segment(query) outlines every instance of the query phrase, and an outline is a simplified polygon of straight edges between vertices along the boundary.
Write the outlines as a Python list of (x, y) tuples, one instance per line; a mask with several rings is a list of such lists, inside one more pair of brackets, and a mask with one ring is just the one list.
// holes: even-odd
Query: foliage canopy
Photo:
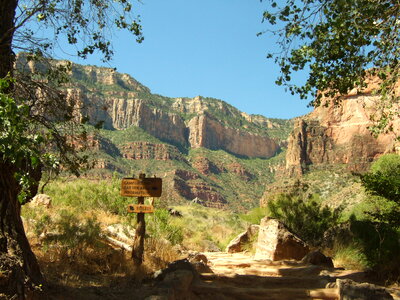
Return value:
[[(8, 276), (1, 286), (1, 291), (7, 291), (9, 298), (25, 299), (27, 290), (33, 291), (44, 282), (39, 266), (26, 237), (20, 216), (20, 201), (35, 194), (44, 168), (48, 167), (56, 170), (69, 169), (77, 173), (80, 165), (80, 158), (75, 154), (79, 144), (74, 143), (77, 132), (85, 135), (85, 131), (75, 130), (81, 128), (79, 120), (74, 113), (74, 109), (79, 109), (74, 101), (70, 101), (59, 88), (67, 82), (70, 69), (68, 62), (62, 65), (49, 61), (56, 48), (66, 41), (76, 49), (76, 55), (84, 58), (98, 50), (105, 61), (110, 60), (113, 54), (111, 41), (113, 28), (126, 29), (134, 34), (139, 42), (143, 39), (140, 26), (132, 11), (131, 2), (126, 0), (0, 0), (0, 171), (0, 248), (2, 272)], [(14, 53), (21, 51), (25, 52), (25, 60), (21, 66)]]
[[(292, 94), (299, 94), (302, 99), (312, 96), (313, 100), (310, 104), (319, 105), (323, 95), (338, 100), (340, 95), (346, 94), (355, 87), (362, 91), (366, 86), (366, 80), (371, 76), (380, 78), (381, 85), (376, 92), (387, 105), (383, 105), (384, 118), (392, 116), (391, 107), (393, 102), (398, 102), (398, 96), (395, 92), (395, 85), (399, 78), (400, 36), (400, 3), (396, 0), (287, 0), (283, 1), (269, 0), (263, 0), (269, 3), (269, 8), (263, 13), (263, 20), (269, 23), (268, 29), (260, 34), (271, 32), (278, 38), (279, 51), (275, 53), (269, 53), (268, 57), (273, 58), (280, 69), (280, 75), (277, 80), (276, 84), (286, 86)], [(303, 85), (293, 84), (293, 73), (301, 70), (308, 71), (308, 76)], [(389, 127), (386, 121), (384, 129)]]

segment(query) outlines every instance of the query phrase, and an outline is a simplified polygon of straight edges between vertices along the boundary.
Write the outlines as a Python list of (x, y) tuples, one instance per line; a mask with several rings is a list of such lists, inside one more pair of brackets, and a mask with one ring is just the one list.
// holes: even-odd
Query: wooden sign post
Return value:
[(146, 229), (145, 222), (145, 213), (150, 213), (154, 212), (154, 207), (151, 205), (144, 205), (144, 197), (160, 197), (162, 190), (162, 178), (146, 178), (144, 174), (140, 174), (139, 179), (131, 178), (124, 178), (121, 183), (121, 196), (130, 197), (137, 197), (138, 201), (138, 205), (132, 204), (128, 205), (128, 212), (137, 213), (137, 224), (132, 251), (132, 258), (135, 266), (140, 266), (143, 261), (144, 246), (145, 230)]

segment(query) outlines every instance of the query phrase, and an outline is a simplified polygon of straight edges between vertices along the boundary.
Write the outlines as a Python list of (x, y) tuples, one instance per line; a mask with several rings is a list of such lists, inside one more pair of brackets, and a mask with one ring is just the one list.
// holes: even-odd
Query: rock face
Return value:
[(127, 143), (121, 146), (121, 151), (122, 157), (131, 160), (138, 160), (143, 159), (150, 160), (148, 159), (163, 160), (172, 160), (185, 161), (182, 155), (176, 147), (166, 144), (156, 144), (148, 142), (134, 142), (130, 143)]
[[(126, 74), (120, 74), (109, 68), (99, 68), (92, 66), (82, 66), (73, 64), (71, 73), (72, 81), (70, 85), (66, 90), (68, 99), (74, 100), (80, 113), (77, 117), (82, 119), (88, 117), (92, 124), (102, 123), (104, 128), (121, 130), (134, 126), (139, 127), (159, 139), (180, 146), (196, 148), (203, 147), (215, 150), (222, 149), (237, 155), (267, 158), (273, 156), (280, 148), (277, 142), (268, 136), (267, 129), (276, 128), (280, 126), (261, 116), (253, 117), (242, 113), (235, 108), (220, 100), (200, 97), (190, 98), (169, 98), (151, 94), (150, 90)], [(257, 130), (249, 130), (249, 126)]]
[(218, 166), (207, 158), (208, 157), (198, 156), (200, 157), (196, 157), (193, 163), (193, 167), (198, 170), (201, 174), (206, 175), (215, 174), (219, 174), (222, 172), (226, 171), (224, 167), (222, 166)]
[[(349, 170), (362, 171), (367, 169), (372, 161), (383, 153), (396, 151), (397, 145), (395, 141), (396, 135), (400, 128), (400, 120), (398, 119), (393, 122), (393, 132), (379, 135), (379, 138), (374, 138), (368, 128), (372, 125), (371, 116), (377, 114), (376, 107), (380, 100), (371, 94), (372, 88), (368, 88), (363, 94), (352, 93), (343, 99), (339, 106), (335, 105), (328, 98), (322, 101), (328, 105), (322, 105), (316, 108), (313, 112), (301, 119), (296, 120), (293, 131), (288, 140), (288, 149), (286, 157), (286, 171), (290, 174), (302, 174), (305, 169), (310, 165), (317, 166), (331, 164), (346, 164)], [(375, 83), (370, 83), (372, 87)]]
[(284, 224), (278, 220), (266, 217), (261, 220), (256, 249), (255, 259), (268, 259), (273, 261), (290, 259), (301, 260), (309, 251), (308, 246), (299, 238), (288, 230)]
[(189, 134), (189, 143), (193, 149), (203, 147), (215, 150), (218, 149), (223, 149), (229, 152), (240, 155), (252, 157), (264, 157), (264, 158), (273, 156), (279, 148), (276, 142), (269, 138), (246, 132), (242, 130), (225, 127), (219, 122), (205, 115), (201, 115), (193, 118), (188, 122)]
[(173, 189), (177, 191), (181, 195), (187, 199), (193, 199), (197, 198), (201, 199), (203, 205), (207, 207), (219, 208), (223, 208), (227, 202), (222, 195), (218, 191), (215, 186), (211, 185), (206, 182), (199, 180), (200, 179), (199, 175), (193, 172), (182, 170), (176, 170), (175, 175), (173, 181)]

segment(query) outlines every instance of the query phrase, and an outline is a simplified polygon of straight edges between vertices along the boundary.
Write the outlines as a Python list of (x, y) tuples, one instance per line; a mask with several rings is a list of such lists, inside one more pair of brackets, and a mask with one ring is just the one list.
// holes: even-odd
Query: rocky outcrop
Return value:
[(52, 206), (52, 202), (51, 197), (46, 194), (38, 194), (34, 196), (32, 200), (29, 204), (32, 206), (42, 206), (46, 208), (50, 208)]
[(279, 150), (279, 145), (271, 138), (244, 130), (227, 126), (203, 113), (205, 103), (192, 98), (193, 105), (189, 105), (190, 101), (186, 100), (186, 105), (177, 106), (178, 100), (172, 103), (172, 107), (177, 107), (186, 113), (195, 114), (198, 108), (200, 115), (195, 116), (185, 123), (184, 119), (178, 113), (168, 112), (163, 109), (153, 107), (147, 100), (137, 98), (137, 94), (129, 91), (116, 92), (112, 91), (99, 95), (82, 86), (78, 88), (71, 88), (67, 90), (69, 98), (73, 98), (81, 109), (80, 116), (82, 120), (86, 115), (92, 124), (102, 123), (104, 128), (121, 130), (134, 126), (139, 127), (154, 136), (164, 141), (183, 146), (188, 146), (194, 148), (204, 147), (212, 150), (222, 149), (234, 154), (242, 156), (267, 158), (272, 156)]
[(309, 251), (309, 247), (298, 237), (295, 234), (291, 233), (283, 223), (276, 219), (266, 217), (261, 220), (256, 248), (255, 259), (268, 259), (273, 261), (290, 259), (301, 260)]
[(152, 159), (159, 160), (171, 160), (186, 161), (182, 155), (176, 147), (166, 144), (156, 144), (148, 142), (133, 142), (124, 144), (120, 148), (122, 157), (131, 160), (139, 160), (143, 159), (148, 160)]
[(226, 171), (226, 169), (222, 166), (218, 166), (213, 162), (208, 159), (208, 158), (200, 156), (195, 158), (192, 164), (193, 167), (198, 170), (201, 174), (206, 175), (215, 174), (219, 174)]
[(189, 143), (193, 149), (203, 147), (214, 150), (221, 149), (225, 150), (228, 152), (243, 156), (254, 157), (261, 157), (265, 158), (273, 156), (279, 148), (276, 142), (267, 137), (250, 133), (243, 130), (226, 127), (219, 122), (204, 114), (195, 117), (190, 120), (188, 124), (189, 132)]
[(237, 162), (233, 163), (232, 163), (227, 166), (227, 170), (232, 173), (237, 175), (243, 180), (248, 181), (250, 180), (255, 176), (249, 172), (249, 170), (248, 172), (244, 166)]
[(363, 94), (352, 93), (346, 97), (337, 106), (329, 99), (323, 100), (323, 105), (318, 107), (311, 113), (303, 118), (296, 120), (293, 132), (289, 138), (286, 160), (286, 171), (290, 174), (302, 174), (310, 165), (317, 166), (333, 164), (346, 164), (349, 170), (362, 171), (367, 169), (372, 161), (384, 153), (396, 151), (396, 134), (400, 129), (400, 119), (394, 120), (393, 125), (393, 132), (380, 134), (377, 138), (373, 137), (369, 129), (373, 124), (370, 118), (378, 113), (376, 108), (380, 100), (371, 94), (371, 89), (366, 89)]
[(116, 130), (126, 129), (132, 126), (136, 126), (141, 128), (159, 139), (176, 144), (186, 146), (187, 142), (186, 134), (187, 130), (183, 119), (178, 114), (169, 113), (157, 108), (153, 108), (146, 104), (146, 100), (130, 97), (135, 96), (128, 92), (116, 93), (111, 92), (103, 95), (100, 97), (85, 90), (69, 89), (68, 92), (69, 97), (79, 98), (78, 102), (81, 107), (81, 116), (87, 116), (92, 124), (103, 123), (103, 127), (107, 129), (118, 129)]
[(194, 199), (196, 198), (201, 199), (203, 205), (207, 207), (219, 208), (223, 208), (227, 202), (222, 195), (216, 188), (216, 187), (200, 179), (199, 175), (193, 172), (181, 170), (177, 170), (174, 177), (173, 182), (173, 189), (178, 192), (181, 196), (187, 199)]

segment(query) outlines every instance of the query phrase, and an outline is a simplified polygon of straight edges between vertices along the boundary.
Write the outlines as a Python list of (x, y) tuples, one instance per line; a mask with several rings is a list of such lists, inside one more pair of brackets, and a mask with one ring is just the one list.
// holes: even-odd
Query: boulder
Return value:
[(301, 261), (303, 263), (309, 264), (322, 266), (330, 268), (332, 268), (334, 267), (333, 262), (331, 258), (326, 256), (322, 253), (320, 251), (316, 250), (306, 254)]
[(215, 243), (209, 240), (203, 240), (201, 243), (201, 245), (203, 249), (203, 251), (208, 252), (220, 252), (221, 250)]
[(254, 224), (249, 226), (247, 230), (241, 233), (230, 242), (226, 248), (225, 252), (232, 253), (240, 252), (244, 251), (244, 245), (248, 244), (258, 233), (259, 231), (259, 225)]
[(386, 288), (367, 283), (358, 283), (353, 281), (349, 279), (337, 279), (336, 283), (339, 290), (339, 299), (342, 300), (388, 300), (395, 299), (391, 295)]
[(30, 202), (32, 206), (43, 206), (47, 208), (50, 208), (51, 206), (51, 201), (52, 203), (51, 197), (45, 194), (37, 194), (32, 200), (31, 202)]
[(203, 254), (196, 252), (192, 252), (194, 253), (189, 253), (187, 260), (188, 258), (188, 260), (193, 266), (198, 273), (214, 273), (208, 265), (208, 261), (207, 257)]
[(192, 299), (192, 295), (191, 288), (193, 282), (198, 280), (199, 276), (192, 264), (186, 259), (181, 259), (183, 260), (178, 260), (171, 263), (165, 269), (155, 272), (153, 276), (157, 282), (152, 290), (152, 295), (147, 296), (146, 300), (165, 300)]
[(310, 251), (308, 245), (288, 229), (283, 223), (276, 219), (266, 217), (261, 220), (256, 248), (255, 259), (268, 259), (273, 261), (289, 259), (300, 260)]

